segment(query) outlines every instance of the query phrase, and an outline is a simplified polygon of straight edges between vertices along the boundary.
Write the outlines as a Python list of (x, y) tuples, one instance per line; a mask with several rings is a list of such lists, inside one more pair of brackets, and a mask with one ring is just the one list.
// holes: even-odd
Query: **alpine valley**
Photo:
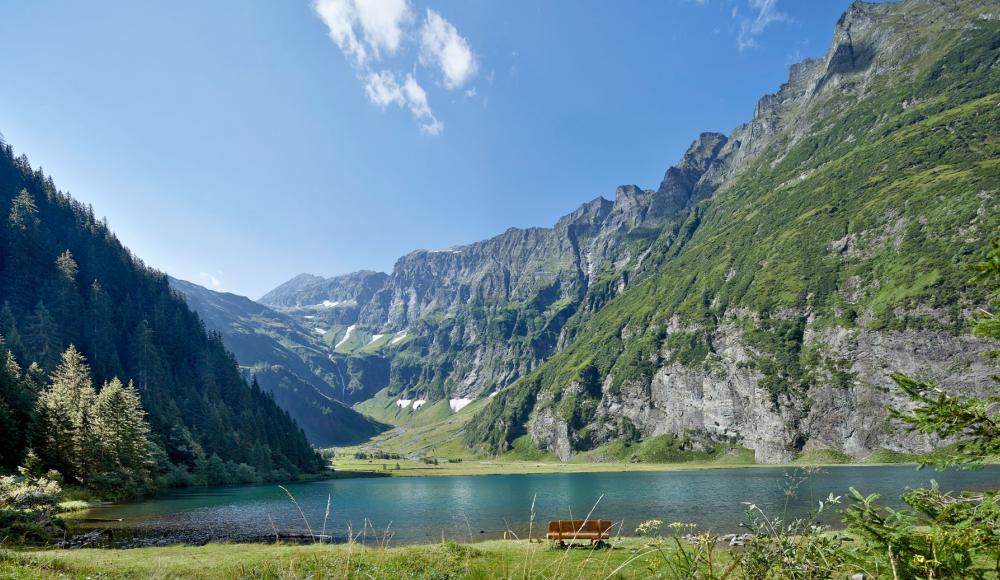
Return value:
[(854, 2), (838, 21), (826, 55), (792, 65), (787, 83), (759, 100), (749, 121), (726, 134), (702, 133), (652, 190), (629, 184), (582, 205), (548, 228), (512, 229), (480, 243), (403, 255), (389, 274), (367, 271), (326, 278), (303, 273), (254, 301), (170, 280), (206, 322), (318, 445), (354, 442), (396, 425), (373, 445), (424, 457), (448, 452), (491, 455), (512, 452), (625, 460), (653, 442), (669, 450), (709, 454), (751, 451), (757, 463), (785, 463), (804, 451), (829, 450), (861, 460), (877, 452), (926, 453), (941, 441), (888, 428), (888, 407), (908, 404), (889, 377), (894, 371), (933, 381), (949, 392), (981, 397), (999, 369), (979, 354), (998, 346), (969, 333), (970, 314), (987, 303), (987, 288), (967, 282), (1000, 222), (1000, 5), (970, 0), (902, 0), (895, 3)]

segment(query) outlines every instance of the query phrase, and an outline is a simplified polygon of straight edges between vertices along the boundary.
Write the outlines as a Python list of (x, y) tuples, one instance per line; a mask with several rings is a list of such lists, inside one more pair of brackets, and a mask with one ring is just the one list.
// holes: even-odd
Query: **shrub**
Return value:
[(58, 473), (50, 472), (42, 476), (31, 476), (26, 468), (20, 468), (20, 475), (0, 477), (0, 536), (14, 543), (45, 543), (51, 541), (52, 536), (63, 529), (62, 522), (55, 516), (61, 491)]

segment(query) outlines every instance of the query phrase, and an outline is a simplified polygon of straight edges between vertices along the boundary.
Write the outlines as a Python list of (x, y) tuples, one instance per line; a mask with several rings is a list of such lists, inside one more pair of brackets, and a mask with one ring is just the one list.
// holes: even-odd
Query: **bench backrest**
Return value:
[(569, 535), (576, 533), (605, 533), (612, 527), (613, 523), (609, 520), (557, 520), (548, 522), (548, 532)]

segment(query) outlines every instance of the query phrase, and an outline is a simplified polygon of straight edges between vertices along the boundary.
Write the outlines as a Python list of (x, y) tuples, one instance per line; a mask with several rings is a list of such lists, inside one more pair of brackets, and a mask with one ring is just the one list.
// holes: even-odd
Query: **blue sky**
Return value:
[(256, 297), (299, 272), (329, 275), (365, 268), (389, 271), (397, 257), (418, 248), (440, 248), (490, 237), (512, 226), (545, 226), (598, 194), (610, 197), (619, 183), (653, 187), (700, 131), (728, 131), (750, 117), (758, 97), (779, 87), (791, 62), (824, 54), (847, 0), (670, 0), (650, 1), (319, 0), (176, 2), (14, 0), (0, 5), (0, 52), (6, 56), (0, 91), (0, 134), (53, 176), (57, 184), (107, 217), (120, 238), (150, 265), (202, 285)]

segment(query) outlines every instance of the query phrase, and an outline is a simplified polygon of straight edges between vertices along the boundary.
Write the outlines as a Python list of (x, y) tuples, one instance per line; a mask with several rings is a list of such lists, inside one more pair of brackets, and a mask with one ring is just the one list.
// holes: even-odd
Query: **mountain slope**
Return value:
[(265, 478), (285, 478), (303, 471), (318, 471), (323, 465), (296, 424), (260, 389), (247, 383), (217, 334), (207, 333), (202, 322), (169, 287), (166, 276), (147, 267), (116, 239), (106, 223), (97, 220), (91, 208), (58, 191), (50, 178), (32, 167), (25, 156), (15, 158), (12, 146), (0, 142), (0, 303), (0, 334), (23, 365), (35, 360), (46, 373), (53, 369), (61, 352), (72, 343), (85, 355), (98, 385), (115, 377), (136, 382), (153, 431), (153, 439), (162, 453), (158, 460), (163, 470), (175, 465), (190, 467), (217, 455), (224, 460), (247, 463)]
[(501, 393), (470, 423), (467, 444), (493, 452), (508, 448), (521, 436), (562, 457), (615, 440), (694, 431), (754, 448), (758, 462), (788, 461), (797, 451), (830, 447), (860, 458), (881, 447), (902, 451), (926, 449), (927, 441), (886, 430), (886, 406), (897, 401), (888, 374), (897, 370), (935, 380), (948, 389), (975, 394), (989, 388), (994, 368), (976, 354), (993, 346), (966, 334), (968, 312), (984, 302), (985, 290), (968, 284), (968, 265), (977, 260), (1000, 224), (996, 201), (1000, 191), (1000, 24), (987, 3), (909, 0), (895, 4), (854, 3), (837, 24), (833, 45), (824, 58), (797, 64), (779, 93), (762, 98), (751, 122), (736, 129), (718, 154), (723, 161), (709, 173), (722, 187), (690, 210), (683, 235), (663, 251), (669, 256), (657, 275), (631, 288), (581, 324), (572, 343), (528, 377)]
[[(512, 229), (484, 242), (403, 256), (369, 299), (347, 293), (360, 309), (330, 328), (326, 339), (345, 355), (361, 352), (384, 359), (390, 370), (385, 400), (493, 399), (469, 424), (464, 441), (478, 450), (493, 454), (527, 442), (563, 457), (613, 441), (694, 432), (707, 441), (753, 447), (760, 462), (786, 461), (802, 450), (830, 447), (861, 457), (882, 447), (903, 451), (926, 449), (928, 440), (893, 435), (883, 427), (892, 370), (939, 379), (946, 387), (974, 393), (992, 371), (975, 353), (990, 346), (967, 335), (966, 314), (983, 301), (983, 290), (968, 285), (965, 267), (976, 259), (997, 224), (997, 162), (998, 10), (989, 2), (906, 0), (895, 3), (854, 2), (837, 23), (828, 54), (792, 66), (787, 84), (758, 102), (751, 120), (728, 135), (701, 134), (655, 190), (622, 185), (612, 201), (595, 198), (549, 228)], [(305, 277), (283, 289), (294, 295), (296, 285), (319, 290), (324, 282)], [(309, 295), (312, 304), (338, 300), (319, 291)]]
[(272, 394), (278, 405), (287, 411), (302, 428), (311, 443), (320, 447), (353, 443), (366, 439), (382, 431), (384, 427), (339, 402), (344, 394), (319, 377), (314, 368), (326, 370), (327, 374), (336, 373), (336, 363), (328, 360), (326, 345), (298, 327), (294, 320), (242, 296), (212, 291), (186, 281), (170, 278), (170, 285), (185, 296), (190, 307), (201, 316), (209, 329), (219, 332), (241, 366), (249, 374), (255, 376), (263, 389)]

